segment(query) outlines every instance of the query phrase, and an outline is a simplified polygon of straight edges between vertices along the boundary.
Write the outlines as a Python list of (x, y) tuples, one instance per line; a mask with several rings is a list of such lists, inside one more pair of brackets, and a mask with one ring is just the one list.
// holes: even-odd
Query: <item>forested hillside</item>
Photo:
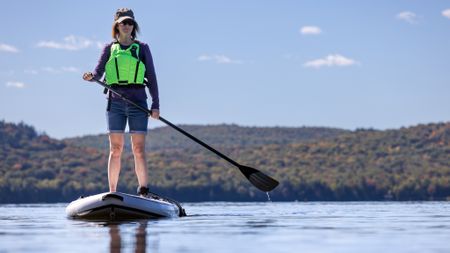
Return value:
[[(437, 123), (384, 131), (368, 130), (346, 131), (324, 138), (327, 134), (317, 134), (317, 139), (310, 138), (306, 141), (299, 137), (294, 142), (292, 137), (284, 143), (257, 143), (249, 145), (225, 145), (226, 140), (233, 139), (232, 131), (225, 129), (240, 127), (223, 125), (223, 134), (213, 133), (217, 141), (207, 140), (218, 144), (221, 151), (243, 164), (247, 164), (272, 176), (280, 181), (280, 186), (270, 194), (273, 201), (302, 200), (441, 200), (450, 198), (450, 123)], [(37, 134), (33, 127), (22, 124), (13, 124), (0, 121), (0, 203), (69, 201), (77, 197), (107, 190), (107, 149), (87, 147), (82, 144), (73, 144), (77, 140), (61, 141)], [(161, 146), (148, 153), (147, 159), (150, 172), (150, 186), (153, 191), (184, 201), (223, 200), (267, 200), (267, 195), (254, 188), (239, 171), (210, 152), (200, 148), (190, 148), (183, 145), (165, 148)], [(133, 193), (138, 183), (134, 174), (132, 155), (128, 152), (124, 155), (119, 190)], [(270, 134), (249, 133), (250, 140), (259, 136), (263, 139)], [(237, 140), (251, 144), (243, 134)], [(160, 139), (169, 142), (170, 137), (165, 136)], [(187, 131), (195, 133), (195, 126)], [(276, 132), (284, 128), (274, 128)], [(256, 133), (259, 128), (252, 128)], [(165, 128), (158, 130), (169, 131)]]
[[(238, 147), (242, 148), (270, 144), (285, 144), (319, 140), (336, 137), (336, 136), (350, 131), (335, 128), (303, 127), (296, 128), (280, 127), (243, 127), (235, 125), (180, 125), (180, 127), (209, 144), (215, 147)], [(148, 151), (156, 151), (170, 149), (196, 149), (201, 147), (197, 144), (183, 135), (169, 127), (161, 127), (149, 130), (146, 140), (146, 146)], [(89, 135), (80, 137), (64, 139), (68, 143), (85, 147), (92, 147), (102, 149), (108, 148), (108, 137), (105, 133), (98, 135)], [(128, 150), (130, 146), (129, 138), (126, 138), (126, 144)]]

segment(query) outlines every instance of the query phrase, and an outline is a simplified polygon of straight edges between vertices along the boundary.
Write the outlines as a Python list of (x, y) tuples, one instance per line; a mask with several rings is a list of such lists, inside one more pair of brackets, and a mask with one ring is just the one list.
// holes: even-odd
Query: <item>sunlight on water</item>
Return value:
[(190, 216), (180, 218), (126, 222), (122, 223), (90, 222), (66, 219), (64, 211), (65, 204), (27, 205), (0, 205), (0, 252), (197, 252), (332, 252), (450, 252), (448, 237), (450, 233), (450, 202), (422, 202), (418, 203), (392, 202), (293, 202), (289, 203), (271, 202), (250, 203), (208, 202), (206, 203), (191, 203), (183, 204)]

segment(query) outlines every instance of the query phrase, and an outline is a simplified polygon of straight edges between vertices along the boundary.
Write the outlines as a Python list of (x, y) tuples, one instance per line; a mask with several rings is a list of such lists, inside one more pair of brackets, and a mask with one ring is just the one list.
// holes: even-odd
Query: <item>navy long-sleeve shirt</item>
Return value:
[[(136, 41), (140, 46), (140, 51), (139, 56), (142, 61), (145, 65), (146, 69), (145, 78), (147, 78), (149, 91), (152, 99), (151, 109), (159, 109), (159, 96), (157, 80), (151, 52), (148, 44)], [(93, 73), (95, 79), (101, 79), (105, 72), (105, 66), (110, 56), (111, 47), (112, 43), (108, 43), (103, 49), (99, 60), (97, 65)], [(139, 89), (123, 87), (114, 87), (115, 90), (119, 92), (126, 97), (134, 101), (142, 101), (147, 99), (147, 95), (144, 89)], [(117, 95), (111, 94), (111, 99), (121, 99)], [(126, 49), (130, 46), (125, 46), (121, 45), (121, 49)]]

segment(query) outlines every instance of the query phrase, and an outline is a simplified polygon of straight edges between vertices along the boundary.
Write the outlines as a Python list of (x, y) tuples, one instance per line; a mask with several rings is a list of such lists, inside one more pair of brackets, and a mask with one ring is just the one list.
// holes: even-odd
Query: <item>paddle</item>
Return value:
[[(159, 119), (160, 120), (169, 126), (173, 128), (191, 139), (214, 153), (230, 163), (237, 167), (252, 184), (257, 188), (264, 192), (268, 192), (274, 189), (279, 183), (279, 182), (265, 174), (253, 168), (246, 166), (240, 164), (223, 154), (187, 132), (173, 124), (164, 118), (160, 116)], [(93, 80), (119, 97), (129, 103), (135, 106), (141, 110), (151, 115), (151, 111), (139, 105), (132, 101), (113, 89), (109, 86), (103, 82), (99, 80), (94, 78)]]

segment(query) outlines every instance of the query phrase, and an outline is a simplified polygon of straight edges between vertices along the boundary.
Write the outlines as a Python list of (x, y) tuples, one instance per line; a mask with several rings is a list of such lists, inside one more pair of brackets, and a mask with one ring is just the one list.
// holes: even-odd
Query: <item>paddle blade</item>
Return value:
[(272, 190), (278, 186), (279, 182), (263, 173), (262, 172), (250, 167), (240, 165), (239, 168), (240, 170), (253, 185), (262, 191), (267, 192), (271, 191)]

